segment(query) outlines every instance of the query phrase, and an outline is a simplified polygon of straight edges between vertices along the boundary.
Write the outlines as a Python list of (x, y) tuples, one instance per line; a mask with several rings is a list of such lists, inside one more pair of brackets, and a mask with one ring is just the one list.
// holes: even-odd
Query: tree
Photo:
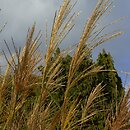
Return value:
[[(114, 62), (111, 55), (104, 50), (100, 53), (99, 54), (96, 62), (94, 62), (91, 55), (87, 56), (80, 65), (78, 70), (76, 74), (77, 76), (81, 72), (93, 65), (95, 64), (99, 66), (103, 66), (103, 70), (108, 70), (110, 71), (106, 71), (94, 74), (87, 77), (78, 82), (72, 89), (70, 94), (70, 98), (73, 100), (77, 98), (78, 97), (80, 101), (79, 111), (82, 111), (82, 104), (84, 104), (86, 99), (89, 95), (92, 90), (100, 83), (102, 82), (102, 85), (105, 85), (104, 92), (108, 94), (105, 96), (105, 100), (103, 99), (104, 97), (101, 97), (100, 99), (101, 103), (94, 107), (97, 107), (105, 110), (110, 108), (112, 102), (115, 103), (117, 95), (118, 95), (118, 100), (120, 99), (121, 95), (124, 90), (123, 86), (122, 88), (122, 83), (121, 79), (116, 71), (111, 71), (111, 70), (115, 70), (114, 63)], [(54, 93), (53, 92), (53, 96), (61, 106), (63, 102), (64, 93), (66, 89), (65, 87), (67, 83), (67, 78), (69, 70), (71, 59), (72, 61), (72, 57), (71, 55), (67, 55), (64, 57), (62, 57), (61, 65), (62, 71), (61, 76), (63, 76), (64, 77), (62, 81), (64, 85), (63, 87), (59, 88), (59, 90)], [(105, 119), (103, 118), (107, 116), (107, 115), (106, 111), (102, 112), (98, 112), (88, 123), (83, 126), (84, 129), (88, 128), (88, 130), (94, 129), (98, 130), (102, 130), (103, 129), (105, 124)], [(60, 49), (58, 48), (55, 52), (53, 58), (52, 56), (52, 60), (55, 60), (60, 53)], [(81, 113), (79, 113), (79, 117), (81, 117)], [(45, 67), (41, 67), (39, 68), (43, 68)], [(116, 88), (117, 86), (117, 90), (116, 92)]]
[(122, 93), (124, 90), (124, 88), (123, 88), (121, 79), (116, 71), (115, 67), (114, 66), (114, 62), (110, 53), (105, 53), (107, 52), (103, 49), (102, 53), (99, 53), (97, 61), (97, 65), (102, 66), (103, 66), (103, 70), (107, 71), (105, 72), (98, 73), (98, 82), (103, 82), (103, 85), (105, 85), (105, 93), (108, 93), (106, 97), (107, 97), (107, 102), (109, 102), (110, 103), (113, 99), (116, 100), (115, 98), (118, 96), (118, 98), (120, 98)]

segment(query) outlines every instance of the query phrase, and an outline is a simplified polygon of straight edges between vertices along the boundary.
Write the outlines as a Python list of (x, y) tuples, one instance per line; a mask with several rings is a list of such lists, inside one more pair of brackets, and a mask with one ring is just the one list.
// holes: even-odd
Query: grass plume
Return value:
[[(95, 88), (85, 97), (86, 101), (82, 104), (79, 95), (74, 98), (70, 94), (75, 86), (76, 88), (77, 83), (81, 81), (89, 76), (99, 72), (104, 71), (102, 66), (98, 66), (94, 64), (77, 74), (78, 69), (85, 58), (90, 55), (93, 49), (103, 43), (122, 34), (122, 32), (118, 31), (113, 31), (106, 34), (101, 33), (110, 25), (114, 25), (112, 23), (99, 28), (98, 26), (103, 17), (111, 12), (112, 4), (111, 0), (98, 0), (97, 4), (95, 8), (84, 26), (84, 28), (77, 45), (72, 56), (72, 59), (69, 66), (69, 70), (68, 75), (61, 75), (62, 71), (62, 59), (64, 56), (64, 52), (59, 52), (55, 57), (55, 53), (57, 49), (75, 25), (74, 21), (78, 17), (79, 13), (72, 12), (74, 7), (77, 2), (73, 3), (72, 0), (63, 0), (63, 3), (58, 11), (55, 12), (50, 38), (48, 40), (48, 31), (46, 28), (46, 39), (47, 49), (44, 57), (40, 51), (40, 41), (42, 36), (40, 31), (34, 38), (35, 28), (35, 24), (29, 29), (26, 41), (25, 46), (22, 50), (17, 48), (15, 45), (13, 38), (12, 39), (12, 44), (14, 48), (14, 54), (12, 54), (9, 46), (5, 40), (5, 44), (7, 48), (11, 58), (9, 60), (4, 50), (3, 53), (7, 61), (8, 66), (5, 73), (0, 79), (0, 117), (1, 115), (0, 123), (0, 129), (5, 130), (19, 130), (23, 129), (34, 130), (53, 130), (57, 129), (64, 130), (82, 130), (85, 125), (90, 121), (92, 117), (102, 110), (95, 106), (102, 101), (101, 97), (105, 97), (103, 90), (104, 88), (101, 83), (96, 86), (91, 86)], [(113, 111), (109, 113), (106, 122), (105, 130), (111, 129), (112, 130), (119, 130), (123, 128), (129, 124), (128, 119), (130, 118), (130, 114), (128, 110), (130, 108), (129, 103), (129, 99), (130, 89), (125, 96), (124, 94), (121, 100), (117, 106), (116, 112)], [(63, 96), (63, 101), (59, 102), (54, 94), (61, 89), (65, 89)], [(39, 74), (38, 70), (38, 66), (42, 66), (42, 75)], [(79, 111), (79, 107), (83, 107), (81, 111)], [(65, 84), (64, 79), (68, 80)]]

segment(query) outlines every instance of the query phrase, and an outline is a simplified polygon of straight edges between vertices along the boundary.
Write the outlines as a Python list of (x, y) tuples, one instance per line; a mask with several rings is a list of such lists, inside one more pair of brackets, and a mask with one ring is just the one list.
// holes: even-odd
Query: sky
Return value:
[[(14, 40), (17, 47), (23, 47), (25, 42), (27, 32), (28, 28), (32, 26), (35, 21), (37, 30), (42, 30), (43, 34), (45, 33), (45, 26), (46, 20), (48, 23), (48, 27), (51, 28), (52, 24), (52, 22), (55, 11), (59, 9), (60, 5), (62, 2), (62, 0), (0, 0), (0, 6), (1, 10), (0, 15), (0, 26), (1, 28), (3, 24), (7, 22), (7, 24), (2, 33), (0, 33), (0, 53), (2, 49), (6, 50), (5, 45), (3, 41), (6, 40), (11, 48), (11, 38), (12, 36)], [(123, 17), (127, 17), (122, 21), (116, 24), (112, 27), (110, 27), (110, 31), (112, 29), (121, 29), (124, 33), (123, 35), (104, 44), (96, 48), (93, 52), (93, 57), (95, 60), (97, 56), (100, 51), (105, 47), (106, 51), (110, 52), (112, 56), (117, 70), (126, 72), (130, 72), (130, 11), (129, 7), (130, 3), (130, 0), (113, 0), (114, 4), (114, 7), (111, 14), (107, 17), (104, 18), (104, 23), (102, 24), (106, 24)], [(76, 21), (76, 25), (72, 32), (68, 35), (68, 37), (65, 42), (67, 42), (61, 46), (64, 48), (72, 44), (76, 44), (79, 39), (81, 33), (83, 29), (83, 26), (88, 18), (91, 14), (92, 10), (96, 4), (97, 0), (79, 0), (74, 10), (74, 11), (78, 12), (79, 10), (81, 13), (79, 17), (78, 17)], [(126, 75), (122, 73), (119, 73), (123, 81), (124, 84), (125, 81), (125, 77)], [(42, 37), (43, 48), (43, 52), (44, 50), (45, 43), (45, 39), (46, 38)], [(126, 84), (130, 84), (130, 76), (128, 75)], [(0, 63), (2, 64), (6, 64), (2, 56)]]

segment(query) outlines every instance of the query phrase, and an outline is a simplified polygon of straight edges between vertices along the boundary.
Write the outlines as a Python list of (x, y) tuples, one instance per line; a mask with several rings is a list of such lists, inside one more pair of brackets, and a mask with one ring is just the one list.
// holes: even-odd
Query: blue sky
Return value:
[[(5, 46), (3, 41), (5, 38), (9, 44), (11, 41), (11, 36), (13, 37), (15, 42), (17, 46), (19, 46), (23, 47), (26, 36), (27, 30), (35, 21), (37, 25), (37, 30), (41, 29), (44, 33), (45, 29), (45, 23), (46, 19), (48, 21), (48, 25), (51, 26), (54, 13), (55, 10), (59, 8), (59, 4), (60, 5), (62, 0), (0, 0), (0, 7), (2, 10), (0, 13), (0, 23), (1, 27), (3, 23), (7, 22), (6, 28), (4, 30), (0, 35), (0, 48), (5, 50)], [(110, 28), (111, 29), (115, 28), (116, 29), (121, 29), (124, 33), (123, 35), (106, 43), (105, 44), (100, 46), (94, 50), (93, 55), (94, 59), (95, 59), (100, 51), (104, 48), (112, 54), (115, 64), (117, 70), (130, 72), (130, 6), (130, 0), (113, 0), (115, 6), (111, 14), (111, 15), (104, 19), (104, 24), (110, 23), (110, 22), (120, 18), (123, 17), (127, 16), (127, 18)], [(98, 0), (79, 0), (75, 8), (75, 11), (82, 11), (82, 12), (79, 17), (76, 21), (76, 28), (71, 32), (66, 40), (66, 44), (61, 47), (65, 47), (70, 44), (73, 44), (79, 40), (79, 35), (82, 31), (84, 25), (88, 17), (91, 13), (92, 9), (97, 1)], [(119, 73), (122, 78), (122, 79), (124, 83), (125, 78), (125, 74)], [(127, 84), (130, 83), (130, 76), (128, 76)], [(43, 47), (44, 45), (44, 38), (42, 38), (43, 42)], [(4, 61), (0, 61), (3, 63), (4, 65)]]

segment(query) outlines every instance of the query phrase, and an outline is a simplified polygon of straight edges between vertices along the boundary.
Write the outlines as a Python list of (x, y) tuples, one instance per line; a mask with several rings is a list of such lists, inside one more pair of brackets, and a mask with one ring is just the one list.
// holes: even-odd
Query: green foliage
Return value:
[[(77, 97), (81, 104), (84, 104), (91, 91), (96, 87), (96, 85), (102, 82), (102, 85), (104, 85), (104, 93), (106, 94), (105, 98), (100, 98), (101, 101), (99, 105), (94, 107), (101, 109), (103, 105), (103, 110), (110, 108), (111, 104), (116, 104), (116, 99), (119, 101), (123, 92), (124, 92), (124, 88), (123, 88), (121, 79), (116, 71), (114, 66), (114, 62), (110, 53), (105, 53), (107, 52), (103, 49), (102, 53), (99, 53), (98, 57), (96, 62), (95, 63), (91, 57), (91, 55), (86, 57), (80, 65), (78, 70), (76, 74), (78, 75), (78, 74), (91, 66), (95, 64), (99, 66), (103, 66), (103, 73), (102, 71), (93, 75), (90, 75), (87, 77), (78, 82), (72, 89), (70, 94), (70, 98), (71, 100), (75, 100)], [(105, 125), (105, 118), (103, 118), (107, 116), (107, 114), (105, 111), (103, 112), (99, 112), (91, 119), (89, 123), (89, 128), (88, 125), (84, 125), (84, 128), (90, 130), (94, 129), (99, 130), (103, 130), (103, 129)], [(64, 76), (64, 79), (62, 80), (63, 84), (67, 85), (67, 78), (69, 70), (70, 64), (70, 63), (72, 59), (71, 55), (67, 55), (64, 57), (62, 57), (62, 63), (61, 67), (62, 71), (61, 76)], [(61, 106), (63, 102), (64, 93), (66, 89), (65, 86), (63, 86), (53, 95), (59, 103)], [(60, 52), (60, 51), (59, 47), (54, 54), (53, 60), (57, 57)], [(82, 107), (81, 106), (78, 108), (80, 112), (81, 111), (82, 111)], [(81, 113), (79, 115), (79, 117), (81, 117)], [(45, 67), (40, 67), (43, 68)], [(116, 90), (117, 88), (117, 92)]]
[(98, 82), (103, 82), (103, 85), (105, 85), (105, 93), (107, 93), (107, 102), (110, 102), (108, 103), (112, 102), (112, 99), (115, 99), (118, 95), (118, 98), (120, 98), (122, 93), (124, 92), (124, 88), (123, 88), (121, 79), (116, 71), (115, 66), (114, 68), (114, 63), (111, 55), (109, 54), (111, 53), (106, 53), (105, 49), (104, 51), (103, 49), (102, 53), (99, 53), (97, 61), (97, 65), (102, 66), (103, 66), (103, 70), (105, 70), (105, 72), (98, 73), (98, 78), (97, 76)]

